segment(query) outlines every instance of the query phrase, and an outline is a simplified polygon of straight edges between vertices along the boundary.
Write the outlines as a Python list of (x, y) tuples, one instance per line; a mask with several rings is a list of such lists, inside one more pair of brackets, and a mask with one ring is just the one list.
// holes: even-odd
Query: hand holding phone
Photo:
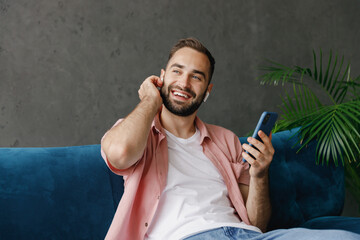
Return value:
[[(253, 133), (252, 137), (262, 142), (261, 138), (258, 135), (259, 130), (263, 131), (268, 137), (271, 131), (274, 126), (278, 116), (278, 114), (274, 112), (265, 112), (267, 111), (263, 112), (256, 126), (254, 133)], [(251, 144), (248, 144), (251, 146), (255, 148), (257, 148)], [(254, 158), (251, 154), (246, 151), (249, 155)], [(243, 162), (247, 161), (244, 158), (243, 157)]]

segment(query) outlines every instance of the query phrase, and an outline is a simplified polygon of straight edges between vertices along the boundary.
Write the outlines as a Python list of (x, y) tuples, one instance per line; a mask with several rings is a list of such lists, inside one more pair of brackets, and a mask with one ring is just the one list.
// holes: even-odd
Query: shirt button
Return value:
[(146, 221), (145, 226), (146, 227), (148, 227), (148, 223)]

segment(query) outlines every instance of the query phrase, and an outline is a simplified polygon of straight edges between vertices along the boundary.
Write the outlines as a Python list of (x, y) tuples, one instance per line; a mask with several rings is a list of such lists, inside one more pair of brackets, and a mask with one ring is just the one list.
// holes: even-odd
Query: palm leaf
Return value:
[(318, 62), (315, 51), (313, 51), (313, 55), (314, 63), (313, 70), (299, 66), (289, 67), (271, 60), (267, 60), (268, 66), (263, 66), (259, 68), (267, 73), (260, 76), (261, 84), (269, 84), (276, 85), (281, 82), (284, 86), (285, 83), (306, 84), (303, 80), (303, 78), (312, 80), (316, 82), (320, 88), (322, 88), (329, 98), (334, 104), (343, 102), (350, 87), (357, 89), (358, 92), (360, 88), (359, 82), (354, 84), (354, 80), (351, 80), (350, 75), (350, 63), (347, 64), (345, 69), (343, 69), (344, 57), (343, 55), (338, 66), (338, 54), (333, 55), (331, 50), (327, 62), (327, 66), (323, 71), (323, 58), (321, 49), (320, 51), (320, 57)]
[(331, 157), (336, 165), (339, 160), (344, 164), (344, 155), (349, 162), (356, 162), (357, 160), (356, 156), (359, 156), (360, 152), (359, 143), (360, 135), (358, 126), (360, 125), (360, 100), (351, 102), (335, 105), (322, 107), (317, 111), (306, 116), (305, 120), (301, 119), (294, 121), (295, 125), (297, 121), (301, 122), (302, 126), (299, 131), (301, 137), (297, 143), (303, 143), (298, 151), (305, 147), (309, 142), (316, 139), (318, 142), (317, 151), (317, 163), (322, 162), (323, 165), (325, 160), (327, 165)]
[(280, 120), (278, 122), (277, 126), (276, 131), (288, 130), (295, 127), (301, 126), (308, 121), (309, 115), (315, 110), (322, 106), (321, 102), (319, 100), (313, 92), (309, 88), (304, 85), (299, 85), (293, 84), (293, 90), (294, 98), (286, 91), (286, 97), (281, 97), (282, 103), (280, 107), (283, 113)]
[[(314, 80), (324, 89), (330, 98), (334, 103), (340, 103), (344, 100), (344, 96), (345, 96), (348, 89), (348, 85), (350, 74), (350, 64), (349, 62), (345, 70), (346, 71), (342, 71), (343, 61), (344, 57), (342, 57), (341, 63), (337, 70), (337, 74), (334, 79), (333, 77), (337, 67), (337, 60), (338, 56), (336, 53), (333, 67), (331, 65), (333, 58), (332, 51), (330, 50), (328, 62), (326, 69), (323, 72), (323, 63), (322, 52), (320, 48), (320, 59), (318, 64), (315, 51), (313, 51), (314, 59), (314, 74), (312, 78)], [(318, 69), (317, 65), (319, 65), (320, 69), (318, 74)], [(332, 74), (329, 76), (329, 72)]]
[(350, 99), (357, 100), (355, 99), (360, 99), (360, 75), (350, 81), (349, 84)]
[(291, 83), (302, 84), (302, 75), (311, 73), (312, 72), (307, 70), (309, 69), (301, 69), (303, 68), (297, 66), (295, 67), (288, 67), (286, 66), (271, 60), (267, 60), (270, 66), (266, 66), (260, 67), (260, 69), (267, 72), (261, 76), (260, 77), (262, 86), (264, 84), (268, 84), (277, 85), (281, 82), (283, 86), (285, 82), (286, 83)]
[[(299, 131), (301, 137), (299, 141), (304, 144), (299, 151), (308, 143), (315, 139), (318, 141), (317, 152), (317, 163), (329, 163), (329, 159), (333, 159), (336, 166), (339, 160), (344, 164), (344, 157), (350, 162), (357, 161), (356, 157), (360, 155), (359, 143), (360, 139), (359, 131), (360, 121), (360, 76), (352, 79), (350, 75), (350, 63), (344, 64), (344, 55), (340, 58), (337, 53), (334, 56), (331, 50), (327, 59), (323, 63), (323, 54), (321, 49), (318, 58), (314, 50), (313, 57), (314, 60), (312, 69), (298, 66), (289, 67), (273, 61), (269, 60), (270, 66), (260, 68), (266, 72), (260, 78), (262, 84), (273, 84), (273, 85), (289, 83), (293, 84), (293, 89), (291, 94), (286, 91), (284, 96), (281, 97), (282, 104), (280, 108), (282, 112), (274, 130), (279, 131), (296, 127), (301, 127)], [(334, 105), (324, 106), (313, 92), (308, 86), (311, 81), (315, 82), (327, 95)]]

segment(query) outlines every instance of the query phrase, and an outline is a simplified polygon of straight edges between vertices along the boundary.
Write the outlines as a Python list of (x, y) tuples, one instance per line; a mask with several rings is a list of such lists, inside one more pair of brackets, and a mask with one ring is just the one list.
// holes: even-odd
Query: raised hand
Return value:
[(247, 144), (243, 144), (243, 149), (249, 152), (252, 156), (244, 151), (242, 154), (246, 161), (251, 165), (250, 172), (250, 176), (256, 178), (262, 178), (268, 176), (268, 170), (274, 155), (275, 151), (272, 145), (271, 140), (271, 133), (269, 138), (264, 132), (260, 131), (257, 133), (263, 142), (262, 142), (251, 137), (248, 138), (248, 142), (252, 144), (254, 147)]
[(161, 88), (163, 85), (163, 81), (158, 77), (154, 75), (152, 75), (144, 80), (144, 82), (142, 83), (138, 92), (140, 100), (142, 100), (153, 101), (156, 105), (159, 109), (162, 104), (162, 99), (159, 92), (158, 88)]

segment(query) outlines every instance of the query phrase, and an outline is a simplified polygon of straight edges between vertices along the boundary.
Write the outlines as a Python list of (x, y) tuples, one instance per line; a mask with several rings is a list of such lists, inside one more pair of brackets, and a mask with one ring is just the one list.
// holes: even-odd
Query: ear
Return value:
[(207, 91), (210, 93), (213, 87), (213, 83), (209, 84)]
[(163, 81), (165, 74), (166, 73), (164, 69), (161, 69), (160, 78), (162, 81)]
[(205, 99), (204, 97), (203, 102), (206, 102), (209, 96), (213, 86), (213, 84), (209, 84), (208, 88), (206, 92)]

